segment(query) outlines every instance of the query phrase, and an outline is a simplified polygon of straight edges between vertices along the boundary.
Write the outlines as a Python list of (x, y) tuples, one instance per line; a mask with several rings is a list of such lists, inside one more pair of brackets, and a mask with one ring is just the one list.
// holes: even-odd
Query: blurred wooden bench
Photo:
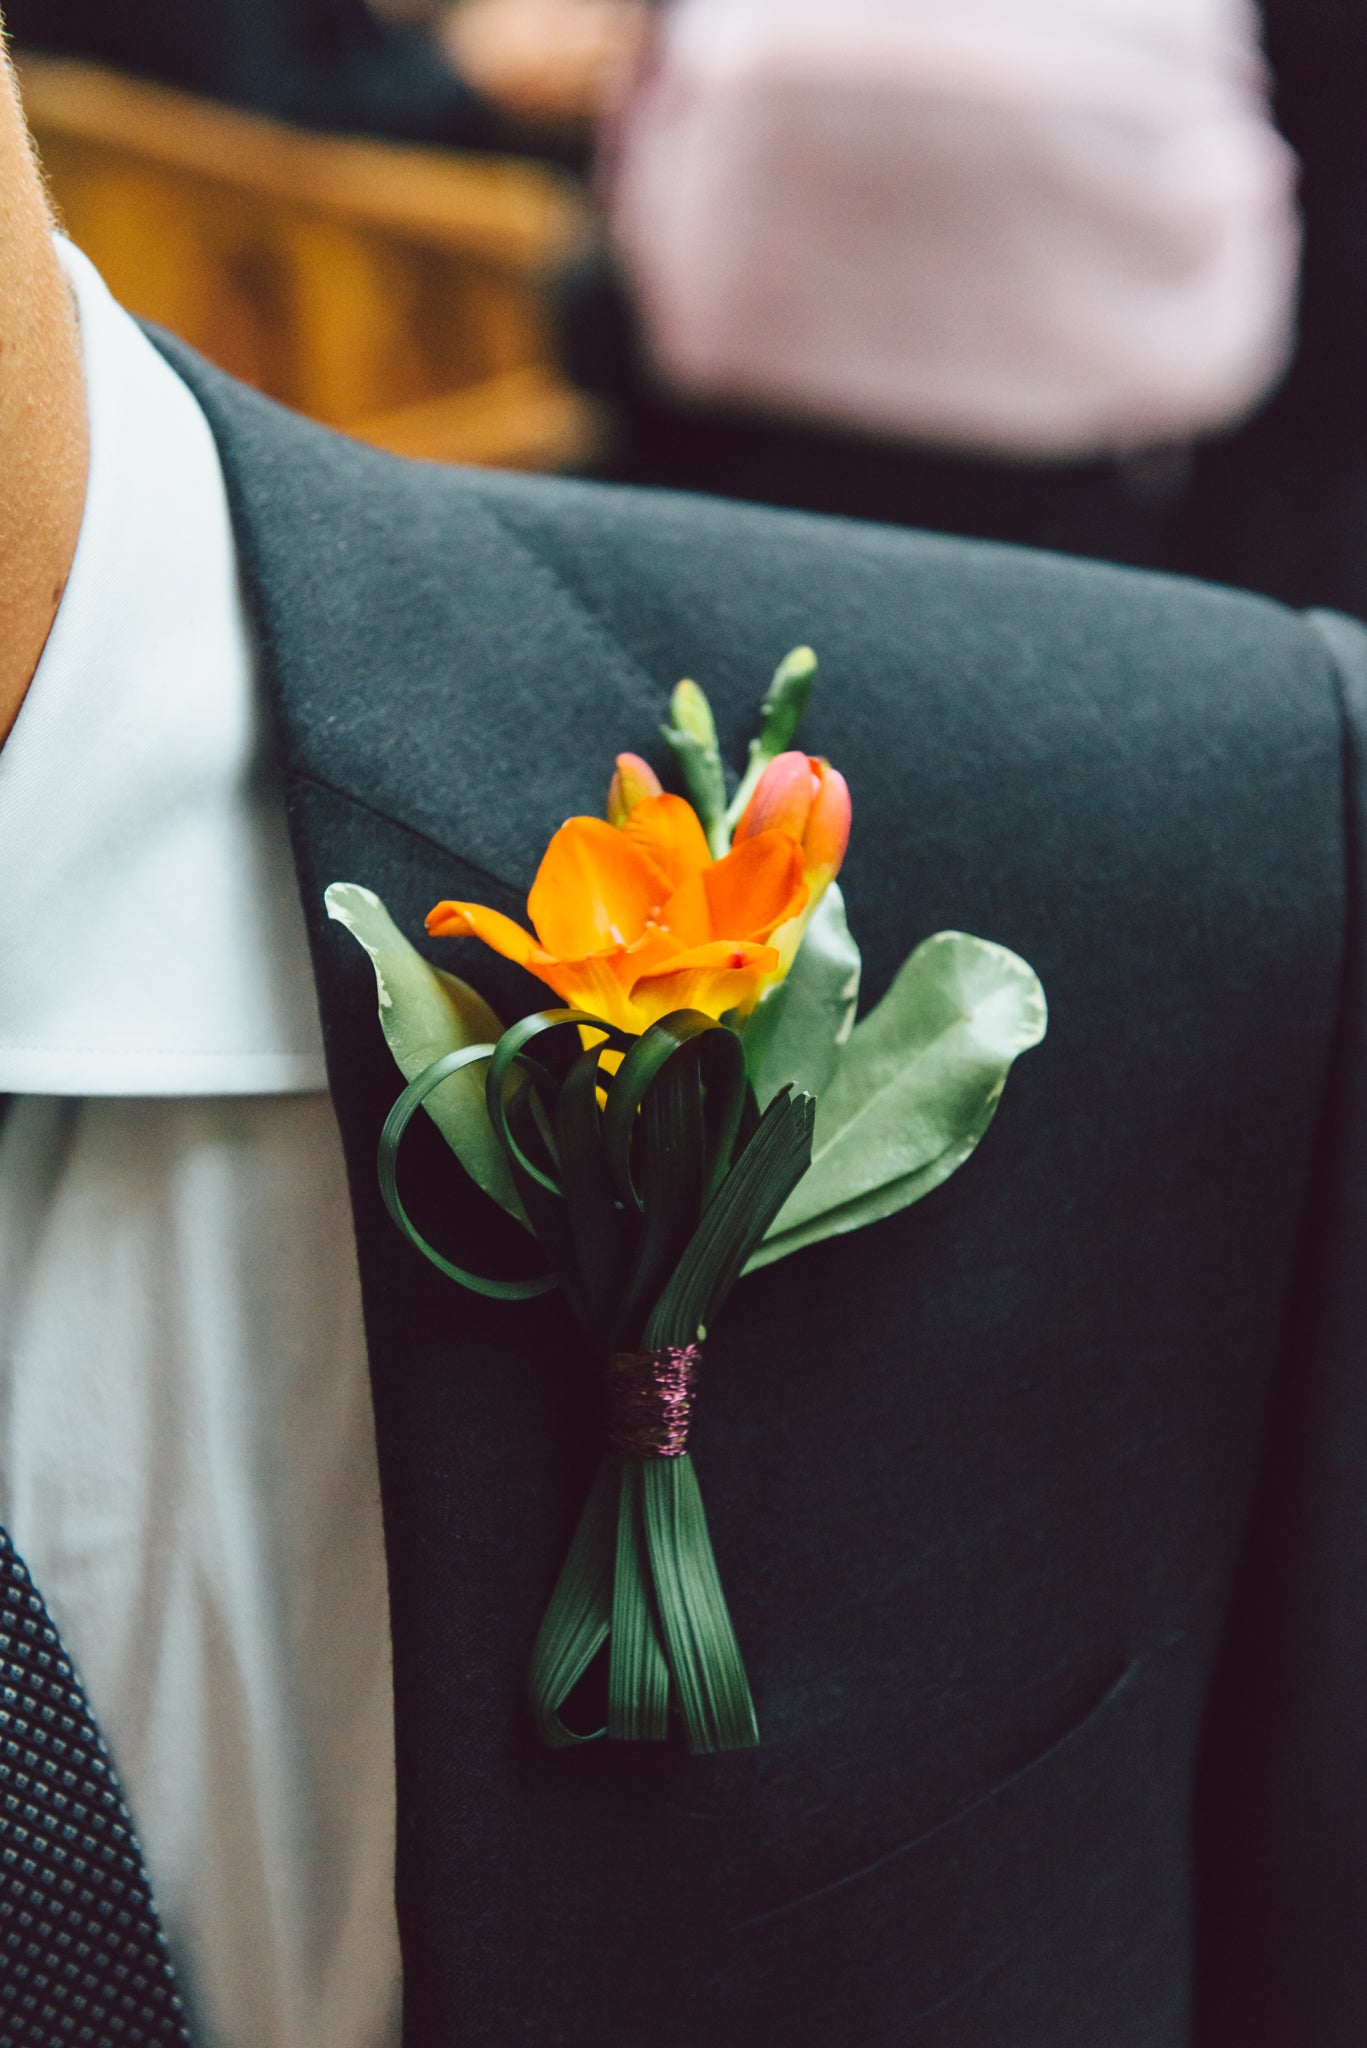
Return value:
[(584, 231), (585, 207), (571, 181), (541, 166), (511, 158), (467, 156), (304, 132), (91, 65), (20, 55), (20, 86), (60, 219), (129, 309), (167, 327), (236, 376), (309, 415), (395, 452), (432, 459), (529, 469), (568, 468), (587, 460), (598, 443), (599, 417), (556, 371), (546, 316), (546, 280)]

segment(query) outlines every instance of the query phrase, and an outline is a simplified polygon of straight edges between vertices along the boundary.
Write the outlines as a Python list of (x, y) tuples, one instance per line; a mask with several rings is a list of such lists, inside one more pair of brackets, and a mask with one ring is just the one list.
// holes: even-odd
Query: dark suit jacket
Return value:
[(384, 23), (360, 0), (6, 0), (3, 13), (17, 43), (96, 60), (265, 114), (311, 126), (455, 146), (482, 147), (498, 142), (501, 124), (494, 108), (449, 70), (430, 35)]
[[(165, 343), (205, 406), (221, 445), (279, 748), (353, 1193), (371, 1353), (393, 1602), (406, 2047), (667, 2048), (1360, 2048), (1367, 2026), (1367, 990), (1364, 986), (1364, 635), (1242, 596), (1002, 549), (644, 494), (402, 465), (288, 416)], [(555, 1298), (509, 1308), (457, 1292), (401, 1241), (379, 1207), (373, 1155), (398, 1080), (378, 1031), (369, 964), (321, 909), (328, 881), (369, 883), (411, 932), (441, 894), (518, 909), (548, 832), (569, 812), (598, 809), (614, 751), (654, 754), (663, 692), (683, 672), (712, 689), (733, 758), (774, 658), (801, 638), (819, 645), (825, 674), (808, 741), (848, 773), (857, 811), (846, 886), (874, 997), (918, 938), (953, 924), (1017, 947), (1043, 975), (1052, 1034), (1019, 1068), (981, 1155), (925, 1204), (743, 1282), (713, 1339), (696, 1454), (765, 1739), (757, 1752), (693, 1760), (676, 1744), (544, 1753), (521, 1711), (527, 1651), (583, 1495), (595, 1451), (591, 1371)], [(416, 1200), (440, 1186), (448, 1242), (492, 1260), (497, 1225), (453, 1197), (441, 1158), (412, 1166)], [(523, 1005), (479, 952), (445, 951), (515, 1014)]]

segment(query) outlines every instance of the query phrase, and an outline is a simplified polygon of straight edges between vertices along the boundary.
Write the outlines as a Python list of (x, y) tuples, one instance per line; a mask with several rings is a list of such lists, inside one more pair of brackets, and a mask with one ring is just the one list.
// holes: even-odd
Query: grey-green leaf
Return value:
[(1042, 1039), (1048, 1018), (1043, 991), (1030, 966), (1006, 948), (959, 933), (944, 931), (924, 941), (904, 964), (882, 1002), (856, 1027), (818, 1106), (812, 1165), (750, 1263), (750, 1271), (811, 1243), (885, 1217), (932, 1190), (970, 1156), (992, 1119), (1013, 1060)]
[(830, 884), (816, 908), (789, 974), (763, 998), (741, 1030), (749, 1074), (761, 1110), (786, 1083), (819, 1099), (834, 1074), (839, 1056), (854, 1026), (861, 971), (860, 952), (847, 924), (843, 898), (837, 885)]
[(995, 1114), (995, 1098), (977, 1123), (962, 1134), (959, 1140), (916, 1172), (871, 1189), (865, 1195), (794, 1226), (770, 1235), (748, 1262), (746, 1272), (754, 1271), (809, 1245), (880, 1220), (921, 1199), (953, 1174), (970, 1156)]
[[(428, 963), (397, 928), (379, 897), (360, 885), (337, 883), (326, 889), (325, 900), (329, 916), (349, 930), (371, 959), (376, 974), (380, 1021), (387, 1043), (405, 1079), (411, 1081), (445, 1053), (474, 1044), (495, 1043), (502, 1034), (502, 1023), (484, 999), (466, 983)], [(527, 1221), (504, 1153), (495, 1136), (485, 1104), (483, 1067), (475, 1064), (453, 1076), (427, 1099), (426, 1110), (471, 1177), (500, 1206), (525, 1226)]]

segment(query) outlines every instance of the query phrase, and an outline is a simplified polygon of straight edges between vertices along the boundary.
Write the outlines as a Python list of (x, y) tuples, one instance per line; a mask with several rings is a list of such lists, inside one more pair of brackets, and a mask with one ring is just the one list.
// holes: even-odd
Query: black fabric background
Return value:
[[(219, 433), (277, 728), (353, 1190), (371, 1347), (393, 1602), (407, 2048), (524, 2041), (549, 2048), (856, 2042), (863, 2048), (1360, 2048), (1367, 2008), (1359, 1914), (1366, 1854), (1360, 1546), (1367, 1419), (1362, 1393), (1360, 892), (1355, 778), (1347, 832), (1340, 672), (1362, 656), (1268, 603), (1042, 556), (648, 495), (403, 466), (291, 420), (166, 343)], [(1050, 1038), (1020, 1064), (980, 1155), (921, 1207), (746, 1281), (711, 1343), (697, 1461), (765, 1739), (755, 1754), (690, 1760), (678, 1746), (541, 1754), (521, 1712), (526, 1658), (593, 1460), (591, 1373), (553, 1300), (511, 1310), (457, 1293), (399, 1240), (378, 1206), (373, 1148), (398, 1083), (378, 1032), (369, 964), (320, 908), (327, 881), (366, 882), (413, 933), (438, 895), (474, 895), (516, 912), (548, 833), (572, 810), (598, 810), (615, 750), (653, 754), (663, 693), (685, 671), (712, 691), (733, 758), (776, 658), (806, 638), (825, 664), (808, 741), (848, 773), (857, 807), (846, 889), (873, 1000), (919, 937), (950, 924), (1011, 944), (1038, 967), (1052, 1003)], [(514, 1256), (433, 1150), (409, 1166), (415, 1191), (474, 1261)], [(522, 999), (473, 947), (439, 950), (516, 1012)]]

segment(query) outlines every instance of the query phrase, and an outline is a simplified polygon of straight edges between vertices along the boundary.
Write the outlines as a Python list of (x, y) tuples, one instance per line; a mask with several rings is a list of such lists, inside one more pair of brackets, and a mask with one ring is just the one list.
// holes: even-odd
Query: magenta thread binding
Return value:
[(618, 1352), (609, 1361), (607, 1373), (609, 1443), (620, 1453), (641, 1459), (674, 1458), (685, 1455), (702, 1350), (697, 1344), (637, 1352)]

